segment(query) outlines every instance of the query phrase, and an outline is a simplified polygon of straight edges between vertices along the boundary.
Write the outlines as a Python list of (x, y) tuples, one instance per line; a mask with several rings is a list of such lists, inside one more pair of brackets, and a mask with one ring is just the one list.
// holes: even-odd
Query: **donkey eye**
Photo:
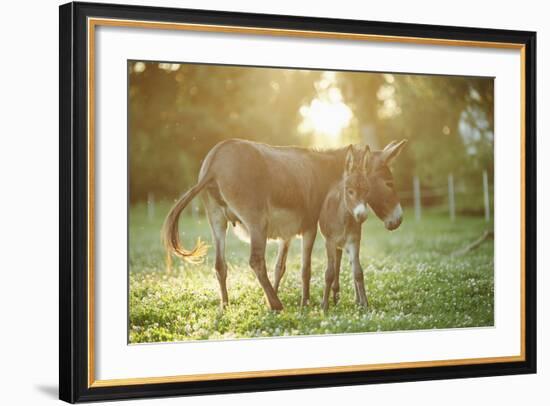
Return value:
[(355, 190), (351, 189), (348, 189), (348, 192), (347, 192), (349, 196), (354, 196), (355, 194)]
[(387, 181), (386, 184), (387, 187), (392, 188), (393, 188), (394, 184), (394, 182), (392, 181)]

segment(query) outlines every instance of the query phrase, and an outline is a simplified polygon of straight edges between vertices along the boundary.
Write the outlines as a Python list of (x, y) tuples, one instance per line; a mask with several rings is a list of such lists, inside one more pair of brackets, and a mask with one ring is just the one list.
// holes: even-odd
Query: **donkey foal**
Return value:
[(334, 302), (337, 303), (339, 294), (339, 278), (342, 250), (346, 249), (350, 258), (353, 273), (356, 296), (356, 302), (362, 306), (366, 307), (368, 303), (364, 285), (363, 271), (360, 264), (359, 255), (362, 223), (367, 219), (367, 199), (369, 191), (367, 176), (367, 168), (371, 154), (368, 146), (362, 149), (350, 145), (347, 151), (345, 162), (345, 167), (342, 179), (331, 188), (325, 200), (321, 211), (319, 223), (321, 231), (325, 239), (327, 258), (327, 267), (325, 275), (325, 285), (323, 299), (323, 310), (328, 312), (330, 292), (332, 288)]

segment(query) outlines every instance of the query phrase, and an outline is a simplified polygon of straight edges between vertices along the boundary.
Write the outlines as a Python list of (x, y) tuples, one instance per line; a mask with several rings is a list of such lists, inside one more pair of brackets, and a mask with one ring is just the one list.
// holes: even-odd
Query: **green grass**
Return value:
[[(158, 204), (154, 218), (148, 219), (146, 207), (139, 205), (130, 210), (129, 289), (129, 341), (133, 343), (324, 334), (492, 326), (494, 318), (493, 241), (487, 241), (476, 249), (460, 257), (453, 257), (449, 254), (478, 238), (484, 230), (492, 226), (480, 218), (458, 218), (454, 224), (444, 215), (425, 213), (421, 222), (416, 222), (412, 213), (406, 212), (404, 222), (398, 230), (391, 232), (385, 230), (381, 221), (371, 215), (364, 226), (361, 256), (369, 302), (368, 310), (356, 306), (350, 267), (345, 253), (342, 261), (340, 302), (336, 306), (331, 302), (329, 313), (325, 315), (319, 306), (322, 296), (326, 260), (322, 235), (318, 234), (312, 260), (311, 304), (301, 308), (300, 241), (294, 239), (288, 258), (287, 270), (278, 294), (285, 308), (279, 313), (269, 311), (261, 288), (248, 264), (249, 246), (228, 232), (227, 248), (229, 305), (224, 311), (220, 310), (218, 284), (213, 267), (214, 249), (210, 248), (206, 261), (198, 265), (187, 264), (177, 260), (171, 273), (165, 271), (164, 254), (159, 241), (159, 231), (168, 206)], [(185, 247), (190, 248), (199, 235), (211, 245), (210, 230), (206, 219), (181, 216), (180, 229)], [(276, 244), (268, 244), (267, 262), (272, 281), (276, 255)]]

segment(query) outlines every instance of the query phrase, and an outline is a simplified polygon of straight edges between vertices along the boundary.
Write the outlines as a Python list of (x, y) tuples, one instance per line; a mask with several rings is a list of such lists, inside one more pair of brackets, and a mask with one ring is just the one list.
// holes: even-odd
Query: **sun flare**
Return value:
[(336, 144), (340, 135), (345, 128), (348, 127), (353, 116), (352, 112), (348, 105), (344, 103), (341, 91), (336, 85), (333, 78), (325, 75), (319, 84), (317, 97), (311, 101), (309, 105), (303, 105), (300, 109), (300, 113), (302, 117), (302, 122), (299, 129), (301, 133), (312, 133), (316, 136), (324, 139), (326, 144)]

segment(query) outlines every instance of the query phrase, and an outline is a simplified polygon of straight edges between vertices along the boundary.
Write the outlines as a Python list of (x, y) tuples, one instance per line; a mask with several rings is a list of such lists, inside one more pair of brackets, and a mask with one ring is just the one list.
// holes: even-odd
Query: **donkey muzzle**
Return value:
[(398, 228), (400, 225), (402, 221), (402, 218), (400, 218), (394, 221), (386, 222), (385, 221), (385, 226), (388, 230), (392, 231)]
[(353, 210), (353, 215), (355, 219), (358, 223), (363, 223), (367, 218), (368, 214), (368, 210), (366, 205), (361, 203), (361, 204), (357, 205)]
[(390, 231), (394, 230), (398, 228), (402, 222), (402, 209), (400, 205), (401, 204), (397, 204), (390, 214), (385, 218), (384, 222), (386, 229), (390, 230)]

